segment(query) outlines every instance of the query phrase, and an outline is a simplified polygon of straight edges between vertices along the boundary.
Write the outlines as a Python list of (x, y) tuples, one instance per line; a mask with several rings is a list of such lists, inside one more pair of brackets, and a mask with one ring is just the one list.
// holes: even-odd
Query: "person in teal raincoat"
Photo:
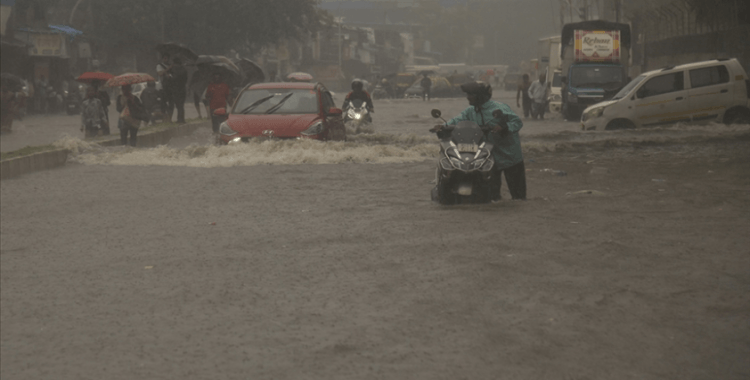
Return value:
[(508, 105), (491, 100), (492, 94), (491, 86), (481, 81), (464, 83), (461, 88), (467, 95), (470, 106), (459, 115), (450, 120), (444, 125), (437, 125), (431, 130), (440, 134), (452, 130), (451, 126), (455, 125), (461, 121), (471, 121), (481, 126), (495, 126), (488, 134), (488, 141), (494, 144), (493, 155), (495, 163), (495, 173), (491, 189), (493, 202), (500, 200), (501, 176), (504, 173), (512, 199), (526, 200), (526, 187), (525, 168), (520, 143), (519, 131), (523, 126), (523, 122), (512, 110)]

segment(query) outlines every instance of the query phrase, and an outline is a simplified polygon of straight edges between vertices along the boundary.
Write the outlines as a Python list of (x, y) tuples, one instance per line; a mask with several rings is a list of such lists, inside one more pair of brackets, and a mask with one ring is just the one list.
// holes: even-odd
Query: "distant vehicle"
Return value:
[(512, 91), (517, 90), (518, 86), (521, 82), (522, 77), (523, 73), (507, 73), (504, 77), (503, 82), (505, 91)]
[(728, 124), (737, 123), (750, 123), (750, 80), (737, 59), (705, 61), (681, 65), (647, 72), (635, 78), (609, 101), (598, 103), (585, 109), (581, 120), (583, 129), (619, 129), (666, 125), (680, 122), (684, 123), (721, 122)]
[(399, 73), (397, 74), (393, 74), (385, 77), (390, 81), (392, 86), (395, 93), (395, 97), (400, 98), (404, 97), (405, 91), (413, 84), (417, 77), (416, 73)]
[[(442, 98), (454, 96), (454, 91), (452, 86), (448, 79), (444, 77), (435, 75), (431, 75), (428, 77), (432, 80), (432, 84), (430, 92), (430, 97), (440, 97)], [(422, 77), (418, 77), (416, 81), (406, 90), (404, 96), (407, 98), (422, 98), (423, 90), (421, 83)]]
[(566, 88), (562, 94), (563, 112), (567, 120), (579, 120), (582, 110), (593, 104), (610, 99), (629, 82), (628, 76), (631, 36), (629, 24), (616, 23), (598, 20), (567, 24), (563, 26), (561, 40), (562, 74)]
[(335, 106), (330, 92), (320, 83), (289, 82), (285, 83), (258, 83), (245, 88), (238, 96), (226, 121), (220, 124), (219, 139), (221, 144), (229, 144), (247, 142), (251, 138), (268, 138), (291, 139), (304, 138), (320, 140), (346, 140), (346, 135), (342, 115), (343, 111)]

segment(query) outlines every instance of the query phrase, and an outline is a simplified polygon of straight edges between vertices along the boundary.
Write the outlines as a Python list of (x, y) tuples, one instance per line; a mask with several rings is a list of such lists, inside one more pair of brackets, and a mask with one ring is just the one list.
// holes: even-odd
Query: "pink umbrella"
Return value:
[(126, 73), (111, 78), (104, 84), (108, 87), (116, 87), (125, 85), (129, 85), (146, 82), (152, 82), (156, 80), (148, 74), (142, 73)]
[(77, 77), (76, 81), (89, 84), (96, 81), (106, 82), (108, 80), (114, 77), (114, 75), (108, 73), (102, 72), (86, 72)]
[(310, 82), (313, 80), (313, 76), (310, 74), (302, 72), (295, 72), (288, 75), (287, 76), (287, 81), (294, 82)]

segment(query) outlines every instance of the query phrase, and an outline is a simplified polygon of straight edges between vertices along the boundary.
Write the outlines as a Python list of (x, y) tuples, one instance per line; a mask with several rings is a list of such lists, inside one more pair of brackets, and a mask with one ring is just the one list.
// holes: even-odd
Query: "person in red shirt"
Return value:
[(214, 115), (214, 111), (218, 109), (227, 107), (227, 103), (230, 93), (230, 89), (228, 85), (222, 81), (221, 75), (215, 73), (213, 76), (212, 82), (208, 85), (205, 96), (209, 103), (209, 106), (212, 123), (212, 128), (214, 133), (218, 133), (220, 123), (223, 119)]

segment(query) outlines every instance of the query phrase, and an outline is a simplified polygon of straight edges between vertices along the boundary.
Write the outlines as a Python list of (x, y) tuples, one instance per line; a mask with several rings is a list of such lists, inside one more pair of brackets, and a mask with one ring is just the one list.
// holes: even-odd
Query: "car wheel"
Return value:
[(635, 129), (635, 127), (630, 121), (623, 119), (616, 119), (607, 124), (607, 125), (604, 130), (614, 130), (631, 129)]
[(750, 124), (750, 110), (744, 109), (734, 109), (729, 111), (725, 115), (724, 120), (724, 124), (728, 125), (735, 124)]

